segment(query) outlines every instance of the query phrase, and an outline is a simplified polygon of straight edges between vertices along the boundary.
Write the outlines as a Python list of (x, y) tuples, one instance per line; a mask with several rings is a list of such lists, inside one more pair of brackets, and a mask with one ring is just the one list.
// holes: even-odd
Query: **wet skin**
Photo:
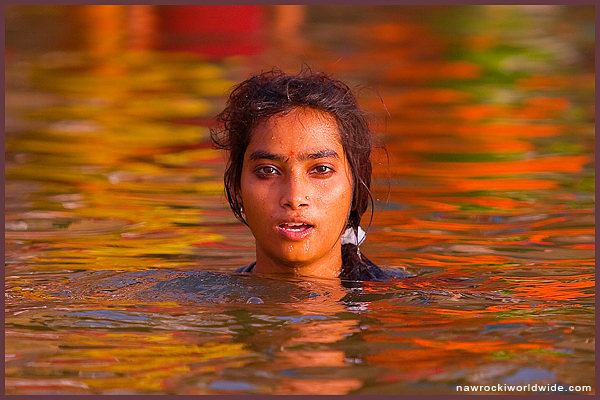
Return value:
[(335, 120), (327, 114), (311, 109), (295, 109), (288, 114), (273, 117), (255, 128), (245, 154), (241, 182), (241, 197), (246, 220), (256, 240), (256, 264), (252, 273), (280, 273), (328, 278), (336, 278), (341, 270), (341, 236), (345, 228), (352, 200), (352, 187), (350, 167), (339, 139), (339, 131)]

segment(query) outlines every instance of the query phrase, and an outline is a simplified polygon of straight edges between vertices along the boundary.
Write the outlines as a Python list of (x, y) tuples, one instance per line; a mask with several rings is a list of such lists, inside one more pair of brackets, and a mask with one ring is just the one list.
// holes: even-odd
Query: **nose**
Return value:
[(294, 210), (302, 208), (308, 207), (310, 203), (310, 191), (308, 183), (300, 174), (290, 174), (282, 188), (281, 200), (280, 203), (282, 207)]

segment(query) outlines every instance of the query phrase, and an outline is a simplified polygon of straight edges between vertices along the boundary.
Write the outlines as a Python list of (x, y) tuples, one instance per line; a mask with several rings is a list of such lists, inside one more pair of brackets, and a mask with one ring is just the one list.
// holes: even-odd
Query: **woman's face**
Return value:
[(341, 236), (345, 228), (352, 200), (352, 184), (350, 168), (339, 138), (339, 131), (335, 120), (328, 114), (311, 109), (298, 108), (285, 115), (275, 116), (255, 128), (245, 153), (241, 178), (241, 197), (246, 220), (256, 240), (256, 264), (253, 273), (294, 272), (298, 275), (308, 275), (324, 277), (337, 277), (341, 269)]

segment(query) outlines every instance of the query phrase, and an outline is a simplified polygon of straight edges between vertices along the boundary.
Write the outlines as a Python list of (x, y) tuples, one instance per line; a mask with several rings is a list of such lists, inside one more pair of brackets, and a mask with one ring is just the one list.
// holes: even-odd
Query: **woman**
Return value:
[(280, 71), (271, 71), (254, 76), (238, 85), (230, 95), (226, 108), (217, 118), (220, 127), (212, 130), (212, 137), (216, 147), (228, 151), (228, 163), (224, 178), (227, 199), (236, 217), (249, 227), (256, 240), (256, 261), (238, 272), (262, 274), (288, 274), (350, 280), (387, 280), (390, 276), (362, 255), (358, 247), (365, 235), (359, 226), (363, 214), (372, 200), (370, 191), (371, 175), (371, 134), (366, 116), (359, 108), (355, 96), (347, 85), (324, 74), (305, 70), (297, 75), (288, 75)]

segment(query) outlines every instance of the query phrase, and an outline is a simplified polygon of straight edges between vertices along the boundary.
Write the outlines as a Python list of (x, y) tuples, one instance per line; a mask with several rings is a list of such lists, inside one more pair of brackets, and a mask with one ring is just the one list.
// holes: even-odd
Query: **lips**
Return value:
[(313, 226), (312, 225), (304, 223), (286, 223), (279, 225), (279, 227), (286, 230), (297, 231), (301, 231), (309, 228)]
[(279, 233), (283, 235), (286, 239), (294, 241), (301, 240), (305, 238), (311, 234), (315, 226), (306, 221), (287, 221), (280, 223), (277, 227)]

